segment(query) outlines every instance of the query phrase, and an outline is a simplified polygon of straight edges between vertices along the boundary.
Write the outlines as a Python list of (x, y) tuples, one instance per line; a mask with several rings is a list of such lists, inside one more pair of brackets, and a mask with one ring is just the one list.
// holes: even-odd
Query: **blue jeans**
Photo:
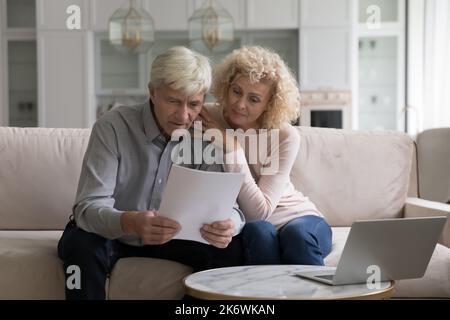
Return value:
[(324, 219), (320, 217), (312, 215), (308, 215), (294, 219), (286, 224), (278, 231), (274, 225), (266, 221), (256, 221), (247, 223), (242, 232), (242, 237), (244, 249), (244, 260), (246, 265), (277, 264), (324, 265), (324, 258), (330, 253), (332, 245), (332, 231), (330, 227)]

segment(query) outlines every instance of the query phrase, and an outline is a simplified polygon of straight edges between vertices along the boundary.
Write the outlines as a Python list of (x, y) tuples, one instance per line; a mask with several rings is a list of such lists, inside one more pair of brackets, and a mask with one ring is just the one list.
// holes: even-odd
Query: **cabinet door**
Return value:
[(351, 36), (352, 38), (351, 30), (344, 28), (303, 28), (300, 33), (300, 85), (303, 90), (330, 90), (351, 90), (351, 62), (352, 55)]
[(146, 0), (146, 5), (148, 10), (154, 21), (156, 30), (161, 31), (183, 30), (187, 30), (188, 25), (189, 11), (189, 0)]
[(8, 60), (8, 88), (9, 120), (8, 125), (15, 127), (33, 127), (37, 126), (37, 85), (36, 44), (36, 40), (11, 40), (7, 42)]
[(88, 126), (89, 118), (88, 111), (90, 107), (89, 101), (91, 82), (87, 76), (88, 64), (87, 59), (89, 50), (87, 37), (84, 33), (76, 32), (38, 32), (38, 92), (40, 109), (39, 116), (39, 126), (44, 127), (69, 128), (80, 128)]
[(352, 23), (353, 0), (301, 0), (300, 15), (301, 16), (300, 21), (301, 26), (350, 26)]
[[(239, 0), (216, 0), (223, 8), (227, 10), (229, 14), (233, 17), (235, 29), (242, 30), (246, 28), (245, 5), (245, 1)], [(189, 8), (189, 18), (193, 14), (194, 10), (199, 9), (208, 2), (204, 0), (193, 0), (191, 8)]]
[(404, 124), (402, 110), (404, 106), (404, 77), (403, 79), (404, 61), (403, 36), (399, 34), (398, 35), (374, 36), (365, 36), (359, 38), (359, 64), (358, 99), (358, 129), (363, 130), (372, 130), (376, 129), (387, 130), (404, 130)]
[[(95, 36), (95, 55), (96, 89), (97, 94), (103, 95), (120, 94), (126, 95), (137, 94), (145, 95), (147, 92), (147, 78), (148, 68), (145, 55), (125, 55), (117, 51), (110, 43), (107, 34), (100, 33)], [(157, 43), (161, 42), (160, 39)]]
[(5, 20), (4, 24), (0, 26), (0, 28), (8, 28), (13, 29), (20, 28), (21, 30), (28, 29), (36, 29), (36, 5), (35, 1), (13, 0), (2, 0), (0, 4), (0, 12), (5, 12), (3, 17), (3, 13), (0, 14), (0, 20)]
[(37, 18), (37, 26), (39, 30), (68, 30), (66, 23), (71, 16), (71, 13), (67, 13), (67, 9), (73, 5), (78, 6), (80, 9), (81, 30), (88, 30), (90, 25), (89, 12), (89, 0), (36, 0)]
[(275, 1), (271, 0), (247, 0), (247, 27), (250, 29), (294, 29), (298, 28), (298, 0), (279, 0)]
[(108, 31), (108, 23), (110, 18), (115, 11), (120, 8), (124, 6), (129, 7), (129, 0), (90, 0), (91, 20), (91, 26), (94, 31)]

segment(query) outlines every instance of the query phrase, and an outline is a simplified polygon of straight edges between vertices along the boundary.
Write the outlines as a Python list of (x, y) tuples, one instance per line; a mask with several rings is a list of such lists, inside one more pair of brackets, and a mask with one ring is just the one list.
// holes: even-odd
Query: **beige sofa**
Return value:
[[(64, 299), (64, 274), (56, 250), (58, 240), (70, 214), (75, 194), (83, 156), (89, 139), (90, 129), (34, 129), (0, 128), (0, 299)], [(326, 260), (328, 266), (336, 266), (352, 222), (358, 219), (376, 219), (430, 215), (450, 215), (450, 206), (423, 200), (417, 198), (417, 182), (414, 158), (415, 151), (413, 141), (407, 136), (399, 133), (367, 132), (354, 132), (338, 130), (298, 127), (301, 138), (301, 148), (291, 176), (295, 185), (315, 202), (333, 227), (333, 250)], [(183, 297), (182, 278), (191, 272), (189, 267), (170, 261), (141, 258), (127, 258), (118, 261), (107, 284), (109, 299), (174, 299)], [(424, 277), (420, 279), (399, 281), (395, 297), (450, 297), (450, 225), (448, 221), (441, 240), (436, 248)]]

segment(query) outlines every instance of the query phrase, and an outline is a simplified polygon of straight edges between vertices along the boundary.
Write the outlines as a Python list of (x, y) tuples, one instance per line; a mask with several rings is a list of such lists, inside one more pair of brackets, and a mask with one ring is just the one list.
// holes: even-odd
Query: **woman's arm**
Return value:
[[(257, 220), (264, 220), (271, 216), (290, 181), (290, 173), (296, 158), (299, 149), (300, 137), (294, 128), (290, 127), (279, 131), (279, 143), (272, 146), (270, 151), (272, 160), (270, 164), (279, 168), (267, 168), (267, 164), (261, 167), (267, 170), (266, 174), (256, 173), (259, 178), (257, 182), (253, 177), (250, 168), (245, 157), (245, 153), (243, 149), (239, 147), (230, 157), (236, 156), (235, 161), (225, 161), (224, 168), (226, 172), (244, 172), (246, 177), (238, 197), (238, 202), (248, 221)], [(225, 157), (226, 160), (231, 158)]]

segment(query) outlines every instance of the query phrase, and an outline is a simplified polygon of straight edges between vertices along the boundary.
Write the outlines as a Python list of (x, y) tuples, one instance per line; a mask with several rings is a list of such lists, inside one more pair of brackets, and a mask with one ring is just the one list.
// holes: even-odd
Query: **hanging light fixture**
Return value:
[(109, 20), (109, 39), (111, 44), (118, 50), (123, 53), (132, 54), (144, 53), (148, 52), (154, 42), (154, 23), (152, 18), (149, 13), (139, 6), (136, 5), (136, 0), (129, 0), (129, 6), (122, 7), (115, 11)]
[(206, 0), (201, 8), (195, 11), (188, 21), (189, 29), (189, 36), (190, 46), (194, 49), (201, 52), (223, 52), (228, 50), (231, 46), (234, 40), (234, 20), (227, 10), (226, 10), (215, 0)]

